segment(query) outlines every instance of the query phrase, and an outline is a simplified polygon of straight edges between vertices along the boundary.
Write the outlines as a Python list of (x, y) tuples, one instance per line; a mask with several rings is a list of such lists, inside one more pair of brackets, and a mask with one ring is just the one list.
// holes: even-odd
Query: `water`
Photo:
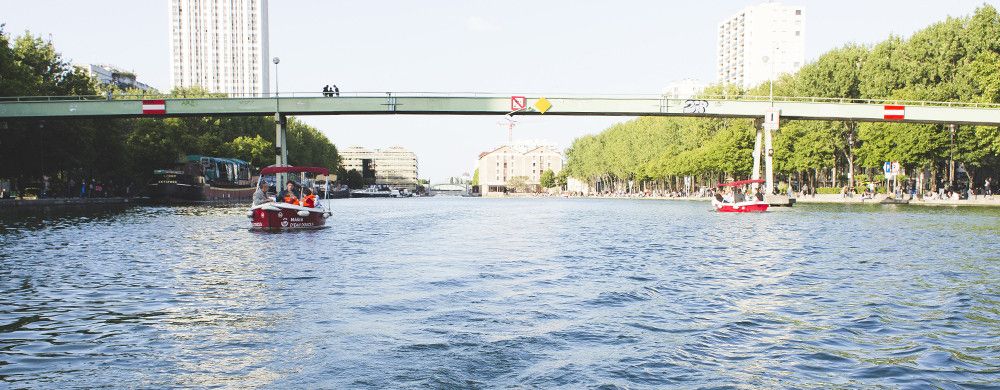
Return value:
[(280, 234), (250, 233), (244, 208), (195, 207), (0, 214), (0, 388), (135, 387), (339, 388), (482, 387), (566, 388), (745, 387), (987, 387), (1000, 385), (1000, 209), (804, 205), (759, 215), (709, 213), (707, 203), (619, 200), (429, 198), (335, 200), (332, 229)]

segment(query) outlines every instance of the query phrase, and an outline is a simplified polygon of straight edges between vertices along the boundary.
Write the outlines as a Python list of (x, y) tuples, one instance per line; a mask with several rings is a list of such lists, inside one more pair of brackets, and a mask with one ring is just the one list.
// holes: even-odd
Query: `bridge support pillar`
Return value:
[[(287, 133), (286, 131), (287, 119), (285, 115), (280, 113), (275, 113), (276, 132), (275, 139), (275, 165), (282, 166), (287, 165)], [(278, 192), (282, 191), (283, 185), (287, 179), (286, 174), (282, 173), (278, 173), (276, 176), (276, 187)]]
[[(759, 119), (754, 119), (754, 126), (756, 130), (756, 134), (753, 152), (753, 170), (751, 175), (751, 179), (760, 179), (761, 163), (761, 155), (763, 132), (762, 123), (763, 121)], [(751, 188), (757, 189), (760, 184), (754, 183)]]
[(280, 113), (276, 113), (275, 116), (276, 129), (275, 148), (275, 165), (288, 165), (287, 154), (287, 135), (286, 131), (287, 123), (287, 119), (285, 115)]
[(764, 137), (765, 172), (765, 186), (764, 191), (766, 195), (772, 195), (774, 192), (773, 158), (773, 139), (772, 141), (773, 130), (763, 129)]

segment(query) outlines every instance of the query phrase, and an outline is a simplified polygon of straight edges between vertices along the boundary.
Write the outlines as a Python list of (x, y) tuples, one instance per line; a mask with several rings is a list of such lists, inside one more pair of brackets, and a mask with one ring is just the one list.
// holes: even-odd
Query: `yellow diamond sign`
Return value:
[(546, 98), (542, 97), (537, 100), (533, 106), (536, 110), (543, 114), (547, 111), (552, 107), (552, 105)]

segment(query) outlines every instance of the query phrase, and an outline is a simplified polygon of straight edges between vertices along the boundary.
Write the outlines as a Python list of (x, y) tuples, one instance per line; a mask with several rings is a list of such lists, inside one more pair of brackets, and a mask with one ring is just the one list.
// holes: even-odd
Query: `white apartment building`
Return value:
[(804, 11), (802, 6), (789, 6), (770, 2), (745, 8), (718, 25), (717, 65), (717, 78), (719, 82), (750, 88), (772, 79), (777, 79), (782, 73), (795, 73), (805, 62), (804, 42), (805, 34)]
[(353, 146), (340, 151), (344, 168), (348, 171), (352, 169), (363, 172), (363, 160), (370, 160), (375, 174), (375, 184), (387, 185), (393, 188), (404, 188), (415, 190), (418, 184), (418, 166), (416, 154), (400, 146), (395, 146), (384, 149), (371, 150), (358, 146)]
[(138, 89), (144, 91), (150, 90), (151, 87), (137, 80), (137, 76), (134, 72), (125, 70), (111, 65), (103, 64), (77, 64), (76, 66), (85, 71), (99, 83), (107, 85), (113, 85), (120, 89)]
[(249, 96), (269, 93), (268, 16), (268, 0), (170, 0), (171, 68), (171, 88), (200, 86), (212, 92), (226, 93), (232, 96)]
[(705, 84), (695, 79), (683, 79), (671, 82), (664, 88), (663, 96), (672, 99), (689, 99), (702, 92), (705, 87)]
[(501, 192), (505, 191), (510, 180), (515, 177), (524, 177), (528, 185), (534, 186), (539, 189), (541, 173), (550, 169), (557, 174), (563, 169), (563, 156), (553, 145), (521, 144), (504, 145), (491, 151), (480, 154), (478, 163), (479, 175), (479, 183), (482, 193)]

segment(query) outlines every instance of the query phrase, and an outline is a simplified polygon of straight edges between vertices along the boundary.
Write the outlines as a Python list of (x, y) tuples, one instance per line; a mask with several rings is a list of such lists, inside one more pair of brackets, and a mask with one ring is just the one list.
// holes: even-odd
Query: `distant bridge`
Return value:
[[(794, 119), (865, 122), (886, 121), (910, 123), (981, 125), (1000, 125), (1000, 105), (971, 103), (783, 97), (728, 97), (716, 96), (688, 99), (675, 99), (658, 96), (626, 95), (527, 95), (516, 103), (510, 95), (472, 93), (358, 93), (338, 97), (306, 96), (298, 92), (289, 96), (194, 98), (166, 95), (128, 96), (111, 100), (96, 96), (25, 97), (0, 97), (0, 119), (33, 118), (54, 118), (228, 116), (301, 115), (506, 115), (631, 116), (660, 116), (738, 118), (762, 118), (769, 109), (780, 109), (780, 119)], [(538, 105), (543, 98), (551, 105), (547, 110), (539, 110)]]

